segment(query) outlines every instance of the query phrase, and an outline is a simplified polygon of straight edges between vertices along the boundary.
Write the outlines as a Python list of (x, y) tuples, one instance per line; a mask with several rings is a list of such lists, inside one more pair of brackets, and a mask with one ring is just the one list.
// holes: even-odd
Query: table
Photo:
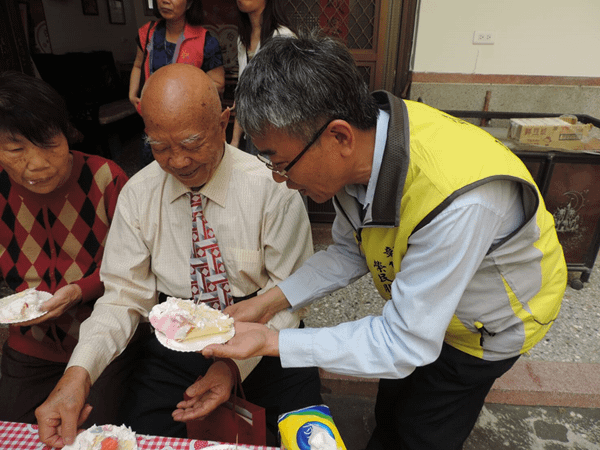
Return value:
[[(40, 442), (38, 436), (38, 429), (37, 425), (0, 421), (0, 450), (51, 450), (51, 448)], [(220, 443), (215, 442), (180, 438), (141, 435), (137, 435), (137, 440), (138, 450), (197, 450), (206, 448)], [(271, 447), (244, 445), (237, 445), (242, 450), (277, 450)]]

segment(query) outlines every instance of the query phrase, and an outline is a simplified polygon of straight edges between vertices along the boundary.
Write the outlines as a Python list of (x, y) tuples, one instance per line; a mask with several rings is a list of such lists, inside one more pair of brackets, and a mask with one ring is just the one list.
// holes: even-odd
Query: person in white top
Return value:
[[(239, 69), (238, 76), (240, 76), (248, 63), (266, 41), (273, 36), (295, 36), (292, 25), (283, 12), (280, 0), (237, 0), (238, 14), (239, 12), (238, 29), (239, 34), (237, 43), (238, 51), (238, 63)], [(243, 132), (236, 119), (233, 130), (231, 144), (249, 153), (256, 154), (254, 147), (247, 137), (245, 146), (240, 146)]]
[[(190, 259), (192, 240), (192, 220), (189, 193), (196, 192), (202, 196), (204, 215), (218, 242), (234, 301), (268, 290), (290, 275), (313, 253), (310, 224), (300, 196), (275, 182), (268, 171), (258, 159), (226, 144), (225, 131), (229, 117), (229, 109), (222, 110), (217, 90), (207, 74), (191, 64), (171, 64), (158, 69), (146, 82), (141, 103), (142, 115), (155, 160), (131, 178), (120, 194), (100, 273), (106, 292), (97, 302), (91, 317), (82, 324), (79, 342), (63, 376), (44, 404), (37, 409), (40, 440), (53, 447), (73, 443), (79, 418), (88, 415), (87, 393), (105, 367), (125, 349), (137, 329), (147, 326), (149, 312), (164, 296), (191, 298)], [(186, 437), (186, 421), (204, 417), (228, 399), (238, 371), (247, 400), (265, 408), (267, 427), (275, 440), (266, 442), (277, 446), (277, 415), (321, 402), (318, 369), (282, 369), (279, 358), (257, 358), (247, 361), (214, 361), (196, 353), (184, 353), (166, 349), (152, 334), (146, 337), (118, 417), (112, 423), (124, 423), (140, 434)], [(275, 329), (300, 326), (300, 315), (285, 311), (268, 323)], [(184, 402), (184, 392), (192, 399)]]

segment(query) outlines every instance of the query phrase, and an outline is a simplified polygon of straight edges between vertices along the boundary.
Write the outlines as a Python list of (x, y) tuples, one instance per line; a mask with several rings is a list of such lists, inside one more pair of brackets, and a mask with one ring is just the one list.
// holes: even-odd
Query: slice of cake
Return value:
[(214, 309), (203, 303), (196, 304), (190, 300), (185, 300), (172, 297), (168, 297), (165, 302), (155, 306), (150, 313), (150, 322), (157, 331), (164, 334), (166, 338), (183, 343), (220, 335), (232, 337), (234, 319), (218, 310)]
[(13, 323), (36, 318), (46, 313), (39, 310), (40, 305), (52, 297), (52, 294), (41, 291), (37, 291), (34, 287), (1, 299), (3, 300), (0, 303), (0, 323)]
[(98, 426), (94, 425), (77, 436), (75, 442), (62, 448), (65, 450), (138, 450), (137, 441), (135, 433), (130, 428), (125, 426), (106, 425)]

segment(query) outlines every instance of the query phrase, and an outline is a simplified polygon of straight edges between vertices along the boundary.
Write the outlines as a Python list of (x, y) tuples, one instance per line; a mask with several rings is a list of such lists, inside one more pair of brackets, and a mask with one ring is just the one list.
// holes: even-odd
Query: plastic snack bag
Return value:
[(330, 413), (329, 408), (325, 405), (317, 405), (283, 414), (278, 418), (278, 426), (281, 439), (281, 448), (284, 450), (347, 450)]

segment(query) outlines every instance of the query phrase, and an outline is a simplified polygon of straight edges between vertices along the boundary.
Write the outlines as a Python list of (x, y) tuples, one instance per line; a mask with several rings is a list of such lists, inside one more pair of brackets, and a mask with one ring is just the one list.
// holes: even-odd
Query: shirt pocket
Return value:
[(251, 294), (264, 287), (268, 281), (268, 275), (266, 270), (262, 251), (231, 247), (223, 247), (221, 251), (231, 289), (232, 295), (236, 297), (241, 297)]

